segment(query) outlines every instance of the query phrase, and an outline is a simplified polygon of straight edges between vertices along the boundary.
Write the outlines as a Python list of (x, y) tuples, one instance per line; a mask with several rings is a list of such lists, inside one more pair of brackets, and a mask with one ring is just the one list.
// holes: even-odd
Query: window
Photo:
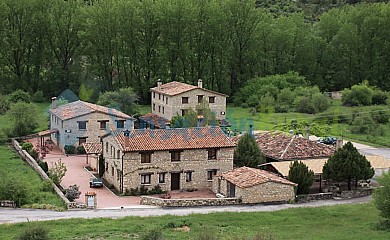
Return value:
[(166, 97), (166, 104), (168, 104), (168, 97)]
[(208, 158), (209, 160), (213, 159), (217, 159), (217, 149), (213, 148), (209, 149), (208, 150)]
[(163, 95), (162, 100), (163, 102), (165, 99), (165, 95)]
[(215, 103), (215, 97), (213, 96), (211, 97), (209, 97), (209, 103)]
[(182, 97), (182, 104), (188, 104), (189, 100), (189, 98), (187, 97)]
[(108, 171), (108, 163), (106, 161), (105, 166), (105, 171), (109, 172)]
[(159, 96), (158, 99), (161, 100), (161, 94), (159, 92)]
[(166, 113), (165, 112), (165, 108), (163, 106), (162, 108), (162, 114)]
[(142, 174), (141, 177), (141, 184), (150, 184), (151, 182), (151, 174)]
[(198, 95), (198, 103), (202, 103), (203, 101), (203, 95)]
[(125, 120), (116, 120), (117, 126), (117, 128), (124, 128)]
[(208, 170), (207, 173), (207, 180), (212, 180), (213, 176), (217, 174), (217, 170), (215, 169), (211, 169), (213, 170)]
[(181, 115), (184, 116), (186, 115), (187, 111), (186, 109), (182, 109), (181, 111)]
[(107, 124), (108, 120), (100, 120), (98, 121), (100, 124), (100, 129), (106, 129), (107, 128)]
[(87, 121), (78, 121), (78, 124), (79, 130), (86, 130), (86, 127)]
[(153, 102), (153, 111), (155, 111), (155, 104)]
[(151, 163), (151, 153), (149, 152), (143, 152), (139, 153), (141, 154), (141, 163)]
[(116, 150), (117, 149), (113, 148), (113, 158), (116, 158)]
[(180, 161), (181, 153), (180, 151), (172, 151), (170, 152), (171, 154), (171, 161), (173, 162)]
[(159, 183), (165, 183), (165, 173), (159, 173)]
[(79, 145), (83, 145), (81, 144), (86, 143), (87, 137), (79, 137)]
[(111, 170), (111, 175), (114, 176), (114, 167), (112, 167)]
[(108, 142), (106, 142), (106, 153), (108, 153), (108, 146), (109, 146)]
[(191, 182), (192, 180), (192, 172), (186, 172), (186, 182)]
[(120, 156), (120, 150), (117, 150), (117, 157), (119, 160)]
[(153, 98), (155, 98), (155, 92), (153, 92)]
[(162, 111), (161, 110), (161, 106), (158, 106), (158, 112)]

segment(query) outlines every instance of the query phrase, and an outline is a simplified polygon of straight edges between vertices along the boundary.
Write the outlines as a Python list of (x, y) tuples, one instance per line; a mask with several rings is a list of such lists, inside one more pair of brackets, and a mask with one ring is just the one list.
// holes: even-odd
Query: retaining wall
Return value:
[(140, 199), (140, 204), (143, 205), (153, 205), (163, 207), (183, 207), (206, 206), (215, 206), (232, 205), (236, 205), (241, 204), (241, 199), (239, 198), (204, 198), (182, 199), (165, 199), (147, 196), (141, 196)]

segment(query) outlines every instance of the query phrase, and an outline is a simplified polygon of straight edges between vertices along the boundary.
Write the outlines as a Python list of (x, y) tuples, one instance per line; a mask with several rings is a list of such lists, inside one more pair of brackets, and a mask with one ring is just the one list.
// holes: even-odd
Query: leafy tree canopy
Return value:
[(240, 139), (237, 144), (234, 154), (234, 165), (238, 167), (246, 166), (249, 167), (257, 168), (258, 165), (265, 163), (265, 159), (260, 149), (253, 136), (248, 133), (245, 133)]
[(334, 181), (341, 182), (346, 181), (348, 184), (348, 190), (351, 190), (351, 180), (369, 179), (373, 176), (375, 172), (370, 163), (365, 156), (360, 154), (357, 149), (353, 146), (351, 142), (347, 142), (342, 148), (338, 149), (334, 155), (330, 157), (323, 167), (323, 175), (325, 179), (331, 179)]
[(109, 91), (102, 94), (99, 97), (97, 104), (113, 108), (121, 111), (129, 115), (131, 115), (135, 114), (139, 112), (139, 107), (137, 103), (138, 99), (137, 95), (136, 94), (131, 87), (126, 87), (128, 88), (122, 88), (117, 91)]

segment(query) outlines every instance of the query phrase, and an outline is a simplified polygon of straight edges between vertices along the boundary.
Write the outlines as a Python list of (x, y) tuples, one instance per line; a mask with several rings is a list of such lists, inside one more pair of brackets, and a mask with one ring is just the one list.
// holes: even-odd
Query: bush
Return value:
[(316, 110), (314, 105), (310, 98), (311, 97), (304, 96), (299, 98), (298, 97), (295, 101), (296, 109), (297, 112), (304, 113), (312, 114), (316, 113)]
[(46, 100), (42, 91), (40, 90), (36, 92), (35, 92), (32, 97), (32, 101), (36, 103), (41, 103), (46, 101)]
[(242, 103), (241, 106), (243, 108), (248, 108), (249, 107), (247, 103)]
[(85, 154), (86, 153), (84, 147), (82, 146), (78, 146), (76, 149), (76, 153), (79, 154)]
[(23, 142), (21, 146), (22, 148), (22, 150), (24, 150), (28, 152), (29, 154), (33, 148), (33, 144), (29, 142)]
[(4, 114), (5, 113), (9, 110), (10, 107), (10, 103), (7, 96), (3, 95), (0, 94), (0, 114)]
[(76, 147), (72, 145), (65, 145), (64, 148), (65, 154), (75, 154), (76, 152)]
[(351, 89), (346, 89), (342, 91), (342, 101), (343, 105), (350, 106), (367, 106), (372, 104), (372, 100), (374, 92), (370, 87), (367, 82), (360, 83), (362, 84), (352, 86)]
[(30, 103), (31, 101), (31, 96), (30, 94), (19, 89), (8, 95), (8, 98), (9, 102), (13, 104), (14, 103), (21, 102)]
[(376, 89), (373, 94), (372, 97), (372, 104), (375, 105), (385, 105), (387, 104), (387, 100), (389, 96), (388, 93), (382, 91), (378, 89)]
[(378, 179), (378, 183), (382, 186), (375, 190), (373, 197), (374, 197), (374, 202), (377, 208), (380, 212), (380, 215), (388, 221), (390, 220), (390, 200), (389, 202), (390, 196), (390, 172), (386, 172), (388, 173), (383, 173)]
[(62, 178), (65, 176), (67, 169), (64, 163), (63, 164), (60, 158), (58, 161), (53, 163), (52, 167), (49, 169), (48, 174), (49, 178), (59, 187), (62, 180)]
[(161, 194), (166, 192), (164, 191), (163, 191), (159, 185), (154, 186), (151, 190), (150, 190), (146, 193), (151, 195), (155, 194)]
[(148, 187), (147, 189), (143, 184), (140, 188), (140, 192), (139, 190), (140, 195), (147, 195), (148, 191)]
[(27, 203), (28, 195), (29, 193), (26, 184), (20, 179), (10, 175), (8, 176), (2, 176), (0, 179), (0, 199), (3, 200), (7, 200), (14, 201), (19, 207), (26, 203)]
[(353, 121), (351, 127), (350, 125), (350, 130), (352, 133), (359, 134), (366, 134), (370, 132), (370, 128), (371, 129), (374, 127), (375, 123), (370, 115), (364, 114), (360, 115), (358, 115)]
[(372, 119), (377, 123), (381, 124), (385, 124), (389, 122), (390, 114), (390, 112), (385, 110), (379, 110), (372, 113)]
[(38, 160), (37, 162), (41, 169), (46, 173), (48, 173), (48, 166), (47, 162), (41, 161)]
[(80, 197), (81, 192), (79, 190), (79, 186), (75, 185), (71, 185), (73, 186), (68, 186), (70, 187), (65, 190), (65, 197), (71, 202), (73, 202)]
[(38, 158), (38, 152), (34, 149), (32, 149), (29, 153), (31, 157), (37, 160)]
[(20, 240), (47, 240), (49, 239), (48, 234), (49, 233), (48, 229), (47, 229), (41, 225), (36, 225), (32, 226), (29, 226), (25, 229), (23, 231), (19, 236), (17, 239)]
[(53, 187), (52, 183), (53, 183), (51, 179), (45, 179), (42, 184), (42, 191), (47, 192), (51, 192), (53, 191)]
[(143, 240), (162, 240), (164, 239), (162, 231), (160, 228), (156, 228), (151, 230), (150, 230), (145, 233), (141, 238)]

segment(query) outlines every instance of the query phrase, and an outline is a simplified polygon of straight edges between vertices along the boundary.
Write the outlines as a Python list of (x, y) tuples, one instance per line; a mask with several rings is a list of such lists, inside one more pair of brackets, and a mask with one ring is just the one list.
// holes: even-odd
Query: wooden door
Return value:
[(171, 173), (171, 190), (180, 190), (180, 173)]
[(235, 197), (235, 185), (231, 183), (228, 182), (228, 197)]

